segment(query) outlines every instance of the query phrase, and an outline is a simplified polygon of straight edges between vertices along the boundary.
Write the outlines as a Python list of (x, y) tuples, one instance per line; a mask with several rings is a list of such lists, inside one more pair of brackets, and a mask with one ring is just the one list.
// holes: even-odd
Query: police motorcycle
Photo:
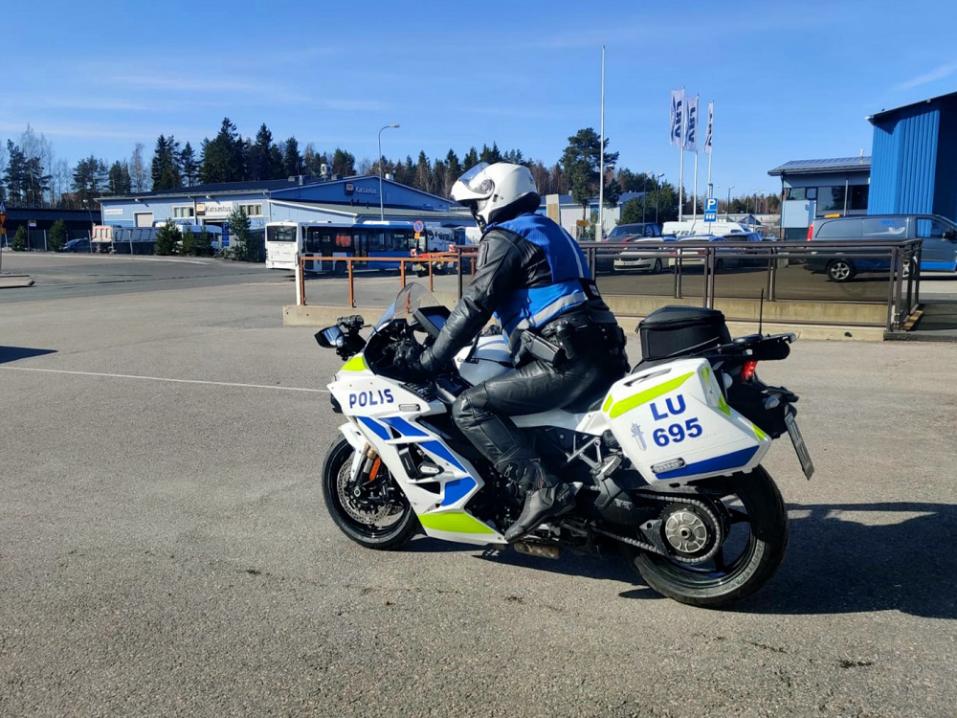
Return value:
[[(720, 312), (692, 307), (664, 307), (641, 322), (642, 362), (600, 395), (565, 409), (512, 418), (518, 427), (532, 433), (536, 448), (552, 471), (577, 489), (575, 509), (512, 544), (521, 553), (557, 559), (561, 549), (624, 556), (650, 588), (686, 604), (720, 608), (752, 593), (770, 579), (784, 556), (788, 535), (787, 516), (779, 489), (760, 463), (774, 439), (789, 433), (808, 479), (814, 469), (795, 420), (797, 396), (784, 388), (764, 385), (754, 372), (759, 361), (786, 359), (794, 334), (744, 336), (732, 341)], [(397, 358), (411, 342), (432, 343), (450, 312), (420, 285), (408, 284), (376, 324), (367, 340), (359, 334), (365, 323), (361, 316), (344, 317), (315, 335), (320, 346), (334, 349), (345, 362), (329, 385), (333, 410), (347, 418), (326, 456), (322, 471), (323, 499), (334, 522), (353, 541), (372, 549), (396, 549), (418, 532), (439, 539), (505, 549), (504, 531), (521, 512), (523, 496), (455, 428), (449, 408), (461, 390), (514, 367), (503, 335), (485, 332), (455, 357), (453, 373), (408, 381)]]

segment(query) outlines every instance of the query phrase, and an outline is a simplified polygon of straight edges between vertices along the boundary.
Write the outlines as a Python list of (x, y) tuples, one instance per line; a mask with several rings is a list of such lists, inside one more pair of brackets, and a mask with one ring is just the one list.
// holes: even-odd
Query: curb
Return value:
[[(885, 339), (885, 328), (875, 326), (791, 324), (765, 322), (761, 330), (766, 333), (779, 333), (792, 332), (800, 339), (820, 341), (851, 341), (880, 342)], [(343, 306), (300, 305), (285, 305), (282, 311), (282, 322), (284, 327), (309, 327), (320, 328), (333, 324), (338, 317), (357, 313), (363, 315), (367, 321), (373, 321), (385, 311), (385, 307), (348, 308)], [(734, 337), (755, 333), (757, 329), (757, 322), (728, 321), (728, 327)], [(627, 335), (632, 334), (642, 316), (616, 315)]]
[(12, 275), (4, 274), (0, 276), (0, 289), (11, 288), (18, 288), (29, 287), (34, 284), (34, 280), (28, 275)]

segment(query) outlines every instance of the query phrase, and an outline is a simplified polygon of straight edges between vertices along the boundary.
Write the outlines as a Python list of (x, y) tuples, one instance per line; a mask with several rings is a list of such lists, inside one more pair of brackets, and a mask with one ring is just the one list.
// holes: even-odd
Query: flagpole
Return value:
[(711, 184), (711, 153), (715, 150), (713, 149), (714, 139), (714, 99), (708, 105), (708, 179), (708, 198), (710, 199), (714, 193), (714, 185)]
[(600, 241), (604, 240), (603, 221), (604, 193), (604, 98), (605, 76), (605, 47), (603, 44), (601, 48), (600, 115), (600, 138), (599, 157), (600, 161), (598, 226), (596, 229), (595, 241)]
[(694, 188), (693, 201), (693, 218), (696, 222), (697, 212), (697, 205), (696, 203), (697, 199), (698, 177), (698, 154), (697, 149), (695, 149), (694, 156), (694, 175), (693, 184)]
[(678, 222), (683, 221), (683, 157), (684, 153), (683, 138), (682, 138), (679, 150), (680, 163), (679, 166), (679, 217)]

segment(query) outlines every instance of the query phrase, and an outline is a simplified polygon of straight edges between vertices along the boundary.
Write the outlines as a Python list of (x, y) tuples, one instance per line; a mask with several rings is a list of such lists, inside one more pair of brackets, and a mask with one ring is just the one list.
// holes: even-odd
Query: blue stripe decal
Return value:
[(470, 477), (466, 477), (447, 482), (445, 485), (445, 495), (441, 503), (442, 506), (452, 505), (463, 497), (476, 486), (475, 480)]
[(921, 269), (928, 271), (955, 271), (955, 262), (939, 261), (921, 261)]
[(407, 437), (424, 437), (428, 435), (401, 417), (386, 417), (383, 420), (401, 435)]
[(374, 420), (363, 416), (356, 417), (375, 434), (383, 440), (389, 440), (391, 436), (386, 428)]
[(683, 467), (656, 475), (656, 479), (664, 480), (698, 474), (710, 473), (738, 468), (747, 464), (757, 451), (759, 447), (755, 446), (713, 458), (689, 464)]
[(465, 468), (451, 453), (443, 444), (438, 441), (427, 441), (420, 444), (422, 448), (439, 457), (447, 461), (455, 467), (460, 470), (467, 473)]

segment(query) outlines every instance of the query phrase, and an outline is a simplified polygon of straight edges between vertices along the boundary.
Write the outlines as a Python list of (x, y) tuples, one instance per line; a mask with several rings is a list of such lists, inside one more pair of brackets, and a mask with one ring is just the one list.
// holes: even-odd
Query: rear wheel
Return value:
[(829, 278), (836, 282), (843, 282), (848, 281), (854, 277), (856, 273), (854, 266), (847, 259), (835, 259), (828, 263), (826, 270)]
[[(629, 549), (628, 556), (645, 582), (659, 593), (686, 604), (715, 608), (728, 605), (755, 592), (772, 576), (783, 559), (788, 539), (786, 510), (780, 493), (769, 474), (760, 466), (752, 472), (707, 483), (708, 503), (714, 511), (697, 511), (682, 504), (668, 505), (661, 517), (661, 541), (674, 552), (670, 557)], [(716, 518), (723, 537), (718, 547), (708, 542), (716, 531), (711, 523)]]
[(339, 438), (328, 450), (322, 471), (322, 485), (325, 504), (334, 522), (349, 538), (365, 547), (384, 550), (399, 548), (415, 534), (419, 526), (415, 512), (383, 463), (369, 476), (361, 476), (359, 471), (353, 472), (355, 449), (344, 439)]

